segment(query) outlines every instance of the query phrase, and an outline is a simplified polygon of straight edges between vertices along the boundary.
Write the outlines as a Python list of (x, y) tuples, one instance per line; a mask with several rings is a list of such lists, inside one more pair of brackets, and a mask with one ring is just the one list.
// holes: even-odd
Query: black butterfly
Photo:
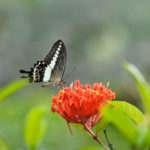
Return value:
[(22, 78), (29, 78), (29, 81), (32, 82), (45, 82), (42, 86), (42, 87), (53, 86), (57, 86), (62, 85), (65, 83), (62, 79), (65, 69), (67, 56), (66, 49), (64, 43), (60, 40), (58, 40), (53, 46), (48, 54), (44, 60), (45, 61), (36, 61), (38, 62), (34, 64), (34, 68), (33, 66), (30, 71), (22, 70), (20, 70), (20, 73), (25, 73), (29, 75), (27, 77), (22, 75)]

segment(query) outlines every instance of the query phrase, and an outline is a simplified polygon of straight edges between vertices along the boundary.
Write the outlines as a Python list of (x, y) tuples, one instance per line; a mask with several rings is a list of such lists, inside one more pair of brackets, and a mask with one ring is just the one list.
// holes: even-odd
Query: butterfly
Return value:
[(66, 82), (62, 80), (64, 73), (66, 65), (66, 61), (67, 57), (66, 49), (64, 44), (63, 41), (59, 40), (57, 41), (56, 41), (50, 51), (47, 55), (44, 60), (38, 61), (34, 64), (34, 68), (33, 66), (30, 71), (22, 70), (20, 70), (20, 73), (27, 74), (29, 75), (27, 76), (22, 76), (22, 78), (29, 78), (29, 81), (32, 82), (43, 82), (45, 83), (41, 86), (43, 87), (54, 86), (58, 86), (66, 84), (64, 83)]

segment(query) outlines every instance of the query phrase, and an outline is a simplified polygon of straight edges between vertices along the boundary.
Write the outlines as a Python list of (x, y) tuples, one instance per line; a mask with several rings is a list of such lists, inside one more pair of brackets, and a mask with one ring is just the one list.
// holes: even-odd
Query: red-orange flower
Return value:
[(97, 83), (97, 82), (92, 85), (92, 87), (88, 84), (84, 86), (79, 83), (79, 81), (75, 81), (74, 86), (73, 83), (69, 86), (71, 87), (67, 87), (60, 91), (58, 96), (52, 98), (53, 105), (52, 103), (51, 109), (53, 112), (57, 112), (59, 114), (66, 120), (68, 124), (71, 123), (79, 123), (83, 125), (87, 124), (88, 128), (90, 128), (95, 125), (96, 122), (99, 121), (102, 115), (100, 112), (100, 110), (103, 106), (107, 104), (107, 100), (110, 100), (115, 98), (115, 93), (108, 89), (109, 84), (108, 83), (106, 87), (101, 83)]

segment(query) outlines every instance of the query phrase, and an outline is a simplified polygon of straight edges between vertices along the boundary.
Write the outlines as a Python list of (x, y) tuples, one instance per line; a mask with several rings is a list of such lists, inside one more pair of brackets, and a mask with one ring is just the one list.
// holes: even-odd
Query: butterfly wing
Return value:
[(60, 54), (59, 52), (58, 58), (56, 62), (56, 64), (53, 70), (52, 69), (52, 73), (51, 76), (50, 81), (54, 81), (57, 82), (62, 81), (63, 75), (65, 70), (67, 57), (66, 49), (64, 43), (61, 41), (62, 44), (61, 45)]
[(47, 82), (51, 82), (52, 84), (57, 82), (58, 84), (61, 81), (65, 70), (66, 64), (67, 55), (66, 50), (64, 43), (60, 40), (58, 40), (53, 46), (51, 50), (44, 60), (44, 62), (48, 65), (45, 71), (44, 77), (43, 81)]

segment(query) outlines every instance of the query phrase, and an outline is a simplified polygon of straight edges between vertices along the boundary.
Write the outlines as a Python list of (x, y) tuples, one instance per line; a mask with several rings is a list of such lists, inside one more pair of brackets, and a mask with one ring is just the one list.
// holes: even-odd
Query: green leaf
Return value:
[(8, 144), (4, 138), (2, 137), (0, 137), (0, 150), (8, 150), (9, 148)]
[(149, 148), (150, 144), (150, 128), (143, 125), (139, 127), (139, 133), (137, 141), (137, 145), (139, 149), (146, 150)]
[(106, 127), (110, 122), (105, 116), (102, 116), (100, 120), (96, 123), (96, 133), (97, 133)]
[(90, 135), (84, 128), (83, 125), (82, 125), (78, 123), (70, 123), (70, 125), (74, 127), (87, 134)]
[(0, 101), (4, 100), (6, 98), (12, 94), (19, 90), (27, 85), (28, 85), (28, 81), (27, 80), (19, 79), (21, 80), (17, 80), (7, 85), (3, 88), (1, 88), (0, 93)]
[(126, 62), (123, 64), (124, 67), (132, 77), (134, 80), (141, 96), (141, 98), (142, 98), (146, 113), (150, 114), (150, 85), (147, 83), (146, 82), (143, 76), (137, 68), (133, 65)]
[[(134, 105), (127, 103), (129, 102), (121, 101), (107, 101), (109, 102), (111, 106), (108, 107), (111, 107), (112, 106), (118, 109), (119, 109), (124, 112), (132, 119), (138, 124), (141, 124), (144, 120), (144, 116), (140, 110), (136, 107)], [(105, 116), (102, 116), (101, 120), (96, 124), (96, 131), (97, 133), (103, 129), (104, 129), (104, 127), (108, 125), (110, 123), (110, 119), (109, 121)]]
[(117, 108), (109, 106), (110, 107), (105, 107), (103, 110), (103, 115), (116, 126), (119, 131), (120, 129), (120, 131), (128, 141), (134, 145), (136, 145), (137, 140), (138, 130), (136, 124), (134, 124), (132, 120), (122, 111)]
[(25, 136), (26, 142), (31, 149), (35, 149), (43, 137), (45, 132), (46, 127), (47, 123), (46, 125), (46, 120), (44, 119), (44, 115), (46, 112), (46, 108), (48, 107), (41, 106), (39, 107), (33, 108), (29, 113), (27, 117), (27, 120), (25, 126)]
[(131, 104), (127, 102), (123, 101), (109, 101), (110, 104), (115, 107), (119, 109), (124, 112), (138, 124), (141, 124), (144, 120), (144, 116), (140, 110), (138, 108)]

